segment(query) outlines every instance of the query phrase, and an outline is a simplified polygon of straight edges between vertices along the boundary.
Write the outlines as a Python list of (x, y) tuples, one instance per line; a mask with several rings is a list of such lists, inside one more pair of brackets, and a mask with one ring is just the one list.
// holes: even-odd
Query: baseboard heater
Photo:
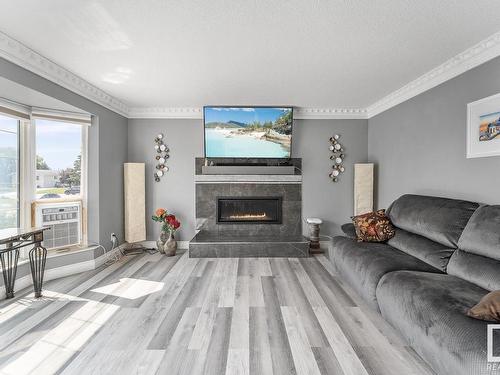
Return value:
[(237, 165), (239, 166), (231, 165), (219, 165), (215, 166), (202, 166), (202, 174), (211, 175), (295, 175), (295, 166), (266, 166), (244, 165)]

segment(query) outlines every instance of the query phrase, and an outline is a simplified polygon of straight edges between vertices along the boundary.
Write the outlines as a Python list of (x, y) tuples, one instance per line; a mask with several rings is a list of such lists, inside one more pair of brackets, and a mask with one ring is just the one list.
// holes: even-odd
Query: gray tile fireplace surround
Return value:
[[(189, 244), (189, 257), (308, 257), (309, 243), (302, 235), (302, 177), (299, 171), (294, 175), (202, 175), (198, 168), (195, 177), (195, 199), (197, 227), (199, 231)], [(217, 199), (221, 197), (247, 198), (252, 197), (280, 197), (282, 205), (282, 219), (280, 223), (217, 223)]]

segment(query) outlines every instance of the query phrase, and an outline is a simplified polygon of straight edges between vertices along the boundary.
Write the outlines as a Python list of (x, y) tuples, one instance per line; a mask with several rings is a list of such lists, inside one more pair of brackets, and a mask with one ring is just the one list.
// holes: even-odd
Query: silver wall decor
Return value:
[(345, 159), (344, 148), (339, 141), (340, 135), (336, 134), (329, 139), (330, 143), (329, 149), (332, 154), (329, 159), (333, 161), (332, 169), (329, 175), (333, 182), (338, 182), (340, 174), (344, 172), (345, 168), (343, 164)]
[(160, 182), (160, 180), (169, 169), (169, 168), (166, 164), (166, 162), (169, 157), (169, 151), (168, 147), (164, 144), (164, 135), (161, 133), (156, 136), (155, 140), (155, 148), (156, 154), (155, 158), (156, 162), (156, 170), (154, 176), (156, 182)]

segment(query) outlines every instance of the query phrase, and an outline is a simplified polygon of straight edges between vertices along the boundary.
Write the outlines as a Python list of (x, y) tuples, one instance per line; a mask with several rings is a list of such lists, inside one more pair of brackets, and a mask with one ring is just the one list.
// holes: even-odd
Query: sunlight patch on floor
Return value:
[[(41, 374), (50, 373), (55, 373), (76, 353), (80, 350), (83, 346), (104, 324), (119, 308), (119, 306), (93, 301), (89, 301), (83, 306), (62, 322), (38, 341), (25, 352), (16, 358), (1, 370), (1, 374), (16, 375), (30, 374), (34, 371)], [(50, 357), (50, 362), (46, 359)]]
[(159, 282), (139, 279), (127, 278), (122, 278), (120, 281), (112, 284), (90, 290), (93, 292), (134, 300), (162, 290), (164, 286), (164, 282)]
[(43, 296), (40, 298), (35, 298), (33, 293), (19, 299), (0, 309), (0, 324), (5, 322), (26, 310), (31, 308), (34, 304), (41, 303), (45, 303), (53, 301), (86, 301), (88, 300), (77, 297), (61, 293), (48, 290), (43, 290)]

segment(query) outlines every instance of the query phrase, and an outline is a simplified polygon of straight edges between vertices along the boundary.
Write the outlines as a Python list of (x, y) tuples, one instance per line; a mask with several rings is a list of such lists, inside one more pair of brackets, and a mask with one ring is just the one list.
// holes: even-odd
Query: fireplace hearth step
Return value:
[(215, 258), (238, 257), (309, 257), (309, 241), (302, 236), (295, 235), (264, 237), (260, 236), (248, 236), (240, 234), (230, 233), (216, 233), (201, 231), (189, 242), (189, 256), (192, 258)]

